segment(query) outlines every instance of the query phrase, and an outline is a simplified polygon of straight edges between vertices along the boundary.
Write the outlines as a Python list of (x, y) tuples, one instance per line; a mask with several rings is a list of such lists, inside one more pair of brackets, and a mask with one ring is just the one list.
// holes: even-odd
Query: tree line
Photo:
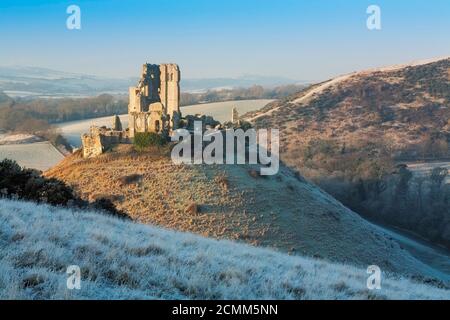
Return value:
[(255, 85), (248, 88), (239, 88), (215, 90), (211, 90), (201, 93), (189, 93), (187, 92), (181, 93), (180, 104), (183, 106), (199, 104), (204, 103), (219, 102), (237, 100), (262, 99), (282, 99), (298, 92), (306, 87), (303, 85), (284, 85), (271, 88), (266, 88), (259, 85)]
[[(96, 97), (76, 98), (44, 99), (12, 99), (0, 92), (0, 129), (7, 131), (27, 131), (46, 130), (49, 125), (62, 122), (80, 120), (127, 113), (128, 107), (128, 98), (126, 95), (114, 96), (107, 94), (103, 94)], [(211, 90), (201, 93), (182, 93), (180, 99), (181, 106), (204, 103), (250, 99), (276, 99), (284, 97), (301, 90), (302, 86), (292, 85), (287, 85), (274, 88), (265, 88), (261, 86), (253, 86), (249, 88), (241, 88), (217, 90)]]

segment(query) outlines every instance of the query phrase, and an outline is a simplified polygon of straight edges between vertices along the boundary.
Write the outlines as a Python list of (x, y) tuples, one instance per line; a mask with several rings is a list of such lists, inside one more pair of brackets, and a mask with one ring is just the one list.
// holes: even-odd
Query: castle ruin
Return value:
[(181, 116), (179, 105), (180, 101), (180, 71), (178, 65), (174, 64), (163, 64), (159, 65), (151, 64), (144, 64), (141, 76), (137, 86), (129, 88), (129, 106), (128, 110), (129, 120), (129, 136), (133, 138), (136, 132), (148, 132), (165, 133), (177, 129)]
[(181, 120), (180, 103), (180, 71), (178, 65), (174, 64), (163, 64), (159, 65), (147, 63), (143, 65), (141, 77), (136, 87), (129, 87), (129, 94), (128, 117), (128, 128), (123, 131), (120, 119), (115, 115), (112, 128), (91, 126), (89, 133), (83, 134), (81, 138), (83, 151), (83, 157), (87, 158), (98, 156), (116, 144), (123, 143), (130, 143), (136, 133), (152, 132), (165, 135), (169, 135), (172, 131), (177, 129)]

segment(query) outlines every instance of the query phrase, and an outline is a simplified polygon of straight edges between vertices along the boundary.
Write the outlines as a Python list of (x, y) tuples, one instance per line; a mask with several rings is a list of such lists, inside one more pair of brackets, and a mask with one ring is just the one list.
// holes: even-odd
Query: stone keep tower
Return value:
[(179, 106), (180, 98), (180, 71), (178, 65), (174, 64), (165, 64), (157, 65), (148, 63), (143, 65), (142, 74), (137, 86), (129, 88), (129, 105), (128, 109), (129, 117), (129, 136), (134, 138), (135, 132), (146, 132), (167, 133), (177, 128), (178, 124), (181, 118), (181, 114)]
[(166, 113), (172, 117), (173, 119), (173, 115), (177, 113), (180, 114), (179, 104), (180, 100), (180, 74), (179, 67), (175, 64), (161, 64), (160, 67), (160, 99), (166, 109)]

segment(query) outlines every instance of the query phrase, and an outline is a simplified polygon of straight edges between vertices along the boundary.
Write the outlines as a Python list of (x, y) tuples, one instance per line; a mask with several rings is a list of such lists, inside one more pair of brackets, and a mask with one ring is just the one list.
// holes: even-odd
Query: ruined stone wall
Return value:
[(140, 91), (137, 87), (130, 87), (129, 90), (129, 98), (128, 113), (137, 112), (141, 112), (142, 110), (143, 100), (142, 102)]
[(141, 75), (141, 79), (146, 79), (145, 81), (146, 87), (145, 85), (144, 95), (146, 98), (148, 104), (161, 101), (160, 99), (159, 92), (161, 80), (160, 79), (160, 66), (155, 64), (143, 64), (143, 74)]
[(103, 153), (114, 146), (120, 143), (128, 143), (130, 142), (126, 132), (124, 131), (118, 131), (106, 128), (107, 127), (100, 127), (92, 126), (89, 133), (82, 135), (81, 140), (82, 140), (83, 156), (85, 158), (95, 157)]
[(83, 156), (84, 158), (88, 158), (95, 157), (103, 153), (103, 146), (101, 142), (101, 139), (99, 135), (85, 134), (83, 134), (81, 138), (82, 142), (82, 148)]

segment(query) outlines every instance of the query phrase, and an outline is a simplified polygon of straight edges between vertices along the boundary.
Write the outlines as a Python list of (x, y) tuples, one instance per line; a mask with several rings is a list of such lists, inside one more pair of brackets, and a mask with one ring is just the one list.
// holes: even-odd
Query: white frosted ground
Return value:
[(26, 167), (44, 171), (55, 165), (65, 157), (49, 142), (36, 142), (38, 143), (20, 144), (0, 145), (0, 161), (6, 158), (14, 160), (20, 165)]
[[(450, 299), (450, 291), (394, 275), (383, 274), (380, 290), (367, 290), (367, 269), (315, 259), (289, 255), (228, 241), (217, 241), (197, 236), (119, 220), (92, 212), (83, 212), (28, 203), (0, 199), (0, 245), (3, 249), (0, 258), (0, 299), (207, 299), (415, 299)], [(81, 290), (68, 290), (66, 269), (70, 265), (77, 265), (81, 270)]]

